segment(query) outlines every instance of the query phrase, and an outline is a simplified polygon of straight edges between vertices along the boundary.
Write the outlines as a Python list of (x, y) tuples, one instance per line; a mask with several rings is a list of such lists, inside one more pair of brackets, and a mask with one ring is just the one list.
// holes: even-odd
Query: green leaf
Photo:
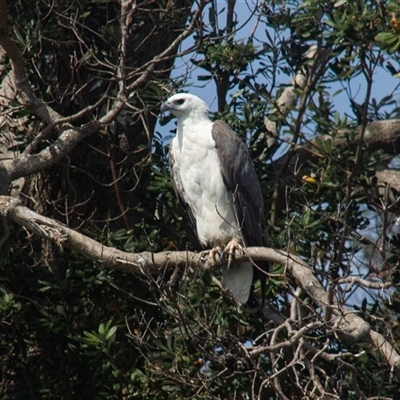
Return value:
[(88, 339), (83, 338), (84, 341), (89, 344), (101, 344), (102, 342), (102, 341), (99, 337), (92, 333), (87, 331), (83, 331), (83, 333), (86, 337)]
[(334, 7), (337, 8), (343, 5), (348, 3), (348, 1), (346, 0), (337, 0), (339, 1), (335, 2)]
[(400, 5), (397, 3), (393, 2), (389, 2), (386, 7), (387, 11), (389, 12), (400, 13)]
[(106, 335), (105, 339), (107, 340), (111, 338), (116, 332), (117, 330), (117, 326), (114, 326), (110, 328)]
[(387, 32), (381, 32), (376, 35), (376, 39), (379, 41), (388, 41), (393, 42), (399, 39), (399, 36), (393, 33)]

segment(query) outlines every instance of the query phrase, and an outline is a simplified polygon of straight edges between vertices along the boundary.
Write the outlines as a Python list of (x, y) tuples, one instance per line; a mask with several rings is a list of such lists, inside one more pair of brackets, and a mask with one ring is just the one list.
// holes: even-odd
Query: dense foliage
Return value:
[[(227, 121), (250, 147), (264, 191), (269, 245), (302, 258), (328, 293), (331, 307), (346, 307), (363, 319), (390, 344), (397, 355), (400, 338), (398, 289), (399, 279), (398, 194), (400, 187), (396, 169), (400, 132), (391, 134), (384, 123), (399, 119), (396, 94), (399, 73), (400, 7), (393, 2), (355, 1), (226, 2), (160, 1), (8, 2), (0, 1), (0, 82), (0, 133), (1, 159), (7, 169), (14, 159), (41, 154), (71, 129), (82, 135), (65, 156), (38, 169), (14, 173), (2, 194), (18, 197), (35, 212), (57, 220), (107, 246), (133, 253), (201, 249), (172, 190), (169, 178), (168, 151), (170, 117), (164, 115), (156, 129), (160, 101), (173, 92), (205, 84), (204, 99), (216, 102), (214, 117)], [(302, 283), (292, 277), (281, 264), (272, 265), (267, 291), (267, 308), (275, 313), (276, 319), (243, 310), (218, 286), (219, 272), (210, 273), (188, 263), (184, 270), (168, 265), (159, 274), (123, 272), (105, 267), (102, 263), (34, 235), (24, 225), (6, 220), (7, 210), (3, 212), (3, 231), (0, 241), (0, 321), (1, 399), (201, 399), (400, 398), (398, 366), (391, 365), (367, 339), (354, 343), (340, 335)], [(24, 85), (17, 80), (18, 52), (22, 57), (28, 82), (41, 105), (24, 95)], [(173, 64), (187, 66), (181, 74)], [(171, 289), (171, 274), (177, 278)]]

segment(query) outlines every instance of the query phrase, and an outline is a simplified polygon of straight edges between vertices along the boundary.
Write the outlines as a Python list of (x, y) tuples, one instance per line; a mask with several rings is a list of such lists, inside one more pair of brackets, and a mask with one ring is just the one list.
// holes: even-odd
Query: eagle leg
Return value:
[(227, 244), (224, 250), (224, 253), (228, 254), (228, 261), (227, 268), (229, 269), (231, 266), (234, 260), (235, 256), (235, 251), (237, 251), (241, 254), (243, 254), (243, 248), (242, 246), (236, 238), (234, 238)]

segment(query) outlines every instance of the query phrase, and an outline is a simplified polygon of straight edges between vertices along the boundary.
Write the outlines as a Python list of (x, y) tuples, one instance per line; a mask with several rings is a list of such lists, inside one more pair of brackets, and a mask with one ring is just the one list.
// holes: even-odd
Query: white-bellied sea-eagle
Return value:
[[(177, 196), (188, 214), (192, 225), (202, 246), (213, 248), (212, 257), (222, 250), (227, 254), (234, 254), (235, 250), (241, 250), (241, 246), (266, 246), (264, 232), (265, 228), (263, 198), (258, 178), (247, 146), (226, 123), (220, 120), (213, 122), (209, 119), (207, 104), (197, 96), (184, 93), (172, 95), (161, 107), (162, 112), (168, 111), (177, 117), (177, 134), (171, 142), (169, 156), (172, 183)], [(252, 290), (254, 279), (261, 279), (264, 297), (267, 263), (244, 262), (239, 264), (231, 265), (222, 269), (224, 283), (237, 301), (255, 308), (258, 304)]]

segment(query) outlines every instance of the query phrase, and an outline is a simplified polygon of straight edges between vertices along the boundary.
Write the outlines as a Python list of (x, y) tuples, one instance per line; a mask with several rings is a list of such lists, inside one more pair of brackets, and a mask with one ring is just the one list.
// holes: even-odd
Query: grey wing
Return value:
[(226, 187), (232, 193), (235, 210), (245, 245), (250, 246), (266, 246), (266, 241), (264, 233), (265, 227), (264, 206), (261, 188), (259, 182), (253, 162), (248, 148), (230, 127), (224, 121), (214, 121), (212, 129), (212, 136), (215, 142), (220, 161), (220, 166)]
[(169, 161), (171, 180), (172, 185), (175, 193), (182, 207), (189, 216), (190, 223), (197, 237), (196, 219), (192, 210), (187, 203), (185, 199), (185, 191), (182, 182), (179, 168), (175, 161), (173, 147), (173, 141), (171, 141), (169, 151)]
[[(224, 121), (217, 121), (213, 123), (212, 136), (215, 142), (220, 162), (220, 166), (226, 188), (231, 192), (238, 223), (241, 229), (242, 238), (246, 246), (266, 246), (264, 207), (262, 192), (252, 159), (248, 148)], [(257, 262), (257, 267), (253, 265), (253, 281), (259, 279), (261, 283), (262, 295), (262, 301), (261, 308), (264, 304), (266, 291), (266, 275), (263, 271), (269, 271), (269, 264), (266, 262)], [(258, 302), (251, 287), (249, 294), (248, 284), (245, 291), (249, 296), (247, 303), (252, 307), (258, 307)], [(249, 267), (241, 264), (243, 272), (246, 276), (250, 276), (247, 271)], [(236, 280), (236, 275), (232, 279)], [(245, 288), (243, 284), (241, 287)]]

